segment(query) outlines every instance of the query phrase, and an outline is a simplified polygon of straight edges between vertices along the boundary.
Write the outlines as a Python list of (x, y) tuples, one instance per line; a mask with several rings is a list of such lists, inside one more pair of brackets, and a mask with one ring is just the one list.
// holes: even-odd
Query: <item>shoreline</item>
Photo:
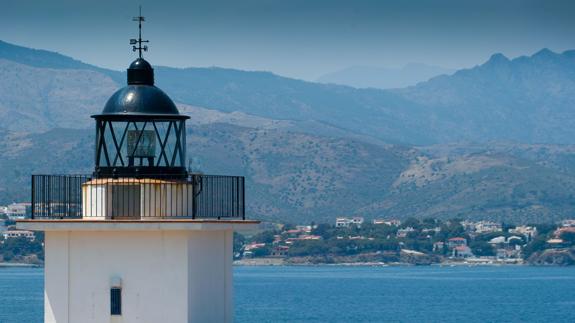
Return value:
[(288, 261), (284, 258), (251, 258), (249, 259), (233, 260), (233, 266), (314, 266), (330, 266), (353, 267), (412, 267), (416, 266), (421, 267), (425, 266), (444, 267), (454, 267), (458, 266), (469, 267), (510, 266), (516, 266), (520, 267), (527, 266), (532, 266), (537, 267), (539, 266), (521, 262), (507, 262), (503, 261), (481, 262), (467, 262), (449, 261), (437, 263), (425, 264), (426, 265), (398, 262), (393, 262), (389, 263), (381, 262), (352, 262), (330, 263), (319, 263), (309, 262), (293, 263)]
[[(385, 262), (352, 262), (330, 263), (317, 263), (309, 262), (293, 263), (288, 261), (284, 258), (253, 258), (249, 259), (233, 260), (233, 266), (238, 267), (268, 266), (315, 267), (319, 266), (334, 267), (424, 267), (428, 266), (435, 267), (493, 267), (506, 266), (529, 267), (568, 267), (570, 266), (552, 265), (538, 265), (521, 262), (456, 262), (450, 261), (423, 265), (399, 262), (383, 263)], [(44, 268), (44, 265), (40, 264), (18, 263), (8, 263), (0, 262), (0, 268)]]
[(31, 268), (29, 267), (36, 268), (42, 268), (45, 266), (37, 264), (21, 263), (10, 263), (0, 262), (0, 268), (13, 268), (26, 267)]

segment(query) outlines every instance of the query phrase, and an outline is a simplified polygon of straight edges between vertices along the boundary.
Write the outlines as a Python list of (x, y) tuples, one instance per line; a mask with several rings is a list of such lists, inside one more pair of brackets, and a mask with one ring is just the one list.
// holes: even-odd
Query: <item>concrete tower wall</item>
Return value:
[[(233, 322), (232, 287), (232, 256), (233, 230), (164, 230), (128, 231), (117, 229), (104, 231), (46, 231), (45, 294), (45, 322), (71, 323), (146, 322), (152, 323), (203, 322)], [(119, 283), (122, 289), (122, 315), (113, 317), (110, 313), (110, 287)]]

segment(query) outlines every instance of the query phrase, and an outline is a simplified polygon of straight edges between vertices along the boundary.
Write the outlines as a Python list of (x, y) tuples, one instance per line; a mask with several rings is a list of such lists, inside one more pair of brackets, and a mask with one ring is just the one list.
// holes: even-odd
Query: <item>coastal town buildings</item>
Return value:
[(422, 233), (427, 234), (433, 234), (438, 233), (442, 230), (441, 229), (440, 227), (436, 227), (432, 228), (425, 228), (421, 230)]
[(497, 236), (499, 237), (495, 237), (491, 239), (490, 239), (488, 243), (494, 245), (504, 245), (507, 241), (506, 237), (504, 236)]
[(401, 221), (396, 219), (373, 219), (372, 223), (375, 225), (382, 225), (395, 226), (399, 226), (401, 225)]
[(433, 244), (433, 248), (432, 251), (436, 253), (440, 253), (444, 251), (445, 245), (446, 244), (442, 241), (438, 241)]
[(35, 241), (35, 236), (34, 232), (26, 230), (6, 230), (8, 231), (4, 231), (1, 233), (4, 239), (5, 240), (17, 238), (25, 238), (31, 241)]
[(289, 249), (289, 246), (283, 246), (279, 245), (281, 246), (275, 246), (273, 247), (270, 255), (273, 257), (286, 257), (288, 253)]
[(320, 240), (322, 236), (314, 235), (303, 234), (296, 237), (292, 237), (288, 238), (285, 240), (285, 244), (289, 244), (288, 245), (292, 244), (296, 241), (305, 240)]
[(526, 238), (526, 242), (528, 242), (532, 240), (536, 235), (537, 237), (537, 231), (536, 227), (532, 226), (521, 225), (514, 228), (509, 229), (508, 233), (520, 235)]
[(468, 233), (477, 234), (481, 234), (498, 232), (502, 232), (502, 227), (501, 223), (490, 221), (479, 221), (475, 222), (466, 220), (461, 222), (461, 224)]
[(252, 243), (245, 246), (244, 247), (243, 256), (247, 258), (249, 258), (254, 257), (257, 253), (257, 251), (256, 250), (265, 248), (267, 244), (263, 243)]
[(476, 224), (475, 228), (475, 232), (481, 234), (486, 233), (501, 232), (502, 230), (502, 225), (503, 224), (489, 221), (481, 221)]
[(336, 219), (336, 224), (335, 222), (336, 227), (349, 227), (352, 225), (358, 226), (359, 227), (364, 222), (364, 218), (362, 217), (350, 217), (352, 218), (346, 217), (339, 217), (337, 218)]
[(315, 226), (309, 225), (297, 225), (296, 224), (295, 229), (299, 231), (299, 232), (310, 233), (314, 227)]
[(521, 248), (519, 245), (515, 245), (515, 246), (503, 248), (497, 248), (496, 251), (496, 258), (499, 259), (516, 259), (521, 258)]
[(15, 220), (24, 219), (30, 216), (31, 210), (31, 203), (12, 203), (6, 206), (0, 206), (0, 214), (5, 215), (8, 219)]
[(554, 232), (555, 236), (560, 236), (564, 233), (570, 232), (571, 233), (575, 233), (575, 226), (564, 226), (557, 228)]
[(495, 249), (497, 259), (516, 259), (521, 257), (522, 246), (527, 239), (526, 237), (520, 236), (511, 236), (507, 237), (502, 235), (503, 236), (498, 236), (491, 239), (487, 242)]
[(452, 253), (451, 257), (454, 258), (458, 259), (462, 259), (472, 257), (474, 257), (474, 255), (469, 247), (465, 245), (458, 245), (456, 246), (455, 246), (451, 249)]
[(405, 227), (407, 228), (402, 228), (397, 230), (396, 237), (399, 238), (403, 238), (407, 237), (408, 234), (412, 232), (415, 232), (415, 229), (412, 227)]
[(457, 247), (460, 247), (467, 246), (467, 239), (460, 237), (456, 237), (448, 239), (447, 244), (448, 249), (451, 250)]
[(564, 226), (557, 228), (553, 233), (554, 238), (551, 239), (546, 242), (551, 245), (555, 248), (560, 248), (564, 246), (564, 241), (563, 239), (564, 235), (569, 235), (567, 234), (575, 235), (575, 226)]
[(551, 247), (552, 248), (564, 248), (565, 246), (563, 239), (559, 238), (551, 238), (546, 241), (547, 245)]

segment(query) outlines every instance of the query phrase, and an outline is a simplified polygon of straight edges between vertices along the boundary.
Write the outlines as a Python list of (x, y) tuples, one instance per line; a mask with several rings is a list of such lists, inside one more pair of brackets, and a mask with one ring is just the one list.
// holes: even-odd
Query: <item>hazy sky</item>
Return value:
[(484, 62), (492, 53), (499, 52), (511, 57), (533, 53), (544, 47), (557, 51), (575, 48), (575, 1), (495, 0), (396, 0), (204, 0), (171, 1), (131, 0), (0, 0), (0, 39), (25, 46), (53, 50), (95, 65), (116, 69), (125, 69), (133, 57), (127, 40), (137, 34), (136, 23), (131, 21), (141, 3), (147, 20), (144, 26), (144, 37), (150, 40), (150, 50), (146, 56), (153, 64), (179, 67), (202, 66), (218, 66), (252, 70), (268, 70), (282, 75), (312, 80), (328, 72), (355, 65), (398, 67), (410, 62), (419, 62), (451, 68), (469, 67)]

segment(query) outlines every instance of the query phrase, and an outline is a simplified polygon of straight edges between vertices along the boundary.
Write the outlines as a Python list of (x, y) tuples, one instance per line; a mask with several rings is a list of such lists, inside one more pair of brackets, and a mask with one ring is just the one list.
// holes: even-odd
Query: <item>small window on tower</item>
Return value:
[(121, 303), (122, 305), (121, 296), (121, 288), (117, 287), (112, 287), (111, 290), (111, 303), (110, 301), (111, 307), (111, 315), (121, 315)]

